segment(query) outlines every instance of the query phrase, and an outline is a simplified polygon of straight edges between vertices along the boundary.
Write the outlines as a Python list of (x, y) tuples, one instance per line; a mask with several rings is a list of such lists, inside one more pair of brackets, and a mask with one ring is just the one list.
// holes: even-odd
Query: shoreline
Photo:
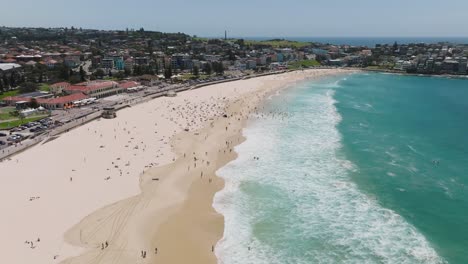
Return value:
[[(214, 194), (223, 188), (224, 182), (215, 175), (216, 170), (237, 157), (232, 148), (243, 140), (241, 132), (250, 110), (268, 92), (305, 79), (353, 71), (346, 70), (310, 70), (302, 72), (293, 72), (213, 85), (180, 93), (176, 98), (159, 98), (122, 111), (117, 120), (103, 120), (92, 122), (71, 131), (50, 142), (36, 146), (0, 164), (1, 169), (15, 176), (10, 185), (5, 186), (2, 195), (7, 212), (16, 208), (24, 208), (24, 212), (11, 215), (8, 219), (3, 219), (6, 236), (16, 238), (0, 241), (9, 254), (3, 258), (7, 261), (18, 262), (18, 255), (26, 262), (32, 260), (36, 263), (137, 263), (152, 263), (157, 260), (168, 263), (216, 263), (217, 259), (212, 249), (221, 238), (224, 230), (223, 217), (216, 212), (212, 206)], [(36, 249), (16, 245), (34, 235), (42, 238)], [(47, 158), (58, 161), (50, 172), (41, 156), (46, 153), (54, 153)], [(37, 192), (40, 188), (40, 200), (21, 202), (25, 194)], [(50, 173), (37, 175), (33, 172), (43, 169)], [(66, 230), (65, 243), (59, 238)], [(29, 187), (18, 192), (25, 183)], [(146, 251), (145, 258), (140, 256), (141, 251)]]
[[(457, 79), (466, 80), (468, 79), (468, 75), (464, 75), (444, 74), (434, 74), (414, 73), (409, 73), (401, 71), (396, 70), (378, 69), (357, 68), (355, 68), (362, 71), (378, 73), (391, 74), (405, 76), (427, 77), (445, 78), (448, 79)], [(348, 69), (352, 69), (354, 68), (350, 68)]]

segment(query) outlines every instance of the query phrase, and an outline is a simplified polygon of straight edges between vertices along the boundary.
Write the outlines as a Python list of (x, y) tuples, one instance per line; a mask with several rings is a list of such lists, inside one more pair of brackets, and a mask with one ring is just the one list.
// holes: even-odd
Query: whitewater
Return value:
[[(246, 141), (235, 148), (238, 158), (219, 170), (218, 174), (225, 180), (225, 188), (215, 195), (214, 208), (225, 217), (225, 234), (216, 247), (216, 254), (221, 264), (327, 263), (447, 263), (420, 231), (396, 212), (381, 205), (374, 195), (362, 191), (350, 175), (359, 172), (360, 168), (349, 159), (343, 149), (342, 136), (338, 128), (342, 118), (337, 109), (335, 94), (351, 76), (346, 75), (317, 81), (311, 81), (299, 84), (269, 99), (261, 113), (252, 116), (252, 120), (243, 131)], [(364, 105), (365, 109), (372, 110), (373, 105)]]

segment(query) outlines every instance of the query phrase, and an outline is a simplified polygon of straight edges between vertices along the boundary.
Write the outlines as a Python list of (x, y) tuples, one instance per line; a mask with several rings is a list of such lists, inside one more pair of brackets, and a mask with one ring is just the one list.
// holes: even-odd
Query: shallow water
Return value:
[(216, 195), (214, 207), (225, 216), (225, 235), (216, 248), (216, 253), (221, 263), (468, 263), (468, 258), (462, 252), (468, 248), (468, 217), (466, 190), (468, 165), (466, 151), (467, 147), (468, 81), (379, 74), (354, 74), (304, 83), (286, 91), (271, 100), (266, 107), (244, 131), (247, 140), (235, 149), (240, 156), (218, 172), (226, 180), (226, 188)]

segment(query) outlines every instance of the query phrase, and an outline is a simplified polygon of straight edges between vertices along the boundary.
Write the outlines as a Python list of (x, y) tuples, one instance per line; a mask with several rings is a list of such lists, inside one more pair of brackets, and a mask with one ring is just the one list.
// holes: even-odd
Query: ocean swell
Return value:
[(383, 207), (372, 197), (362, 192), (350, 177), (349, 172), (359, 170), (341, 151), (341, 136), (337, 128), (341, 118), (335, 106), (334, 89), (340, 89), (340, 80), (334, 79), (326, 81), (301, 84), (303, 89), (293, 89), (281, 94), (281, 98), (274, 98), (263, 116), (259, 115), (243, 132), (247, 140), (236, 148), (240, 156), (217, 172), (225, 181), (225, 188), (215, 195), (214, 208), (225, 216), (225, 233), (216, 248), (216, 254), (221, 264), (272, 263), (445, 263), (421, 233), (402, 217), (390, 210)]

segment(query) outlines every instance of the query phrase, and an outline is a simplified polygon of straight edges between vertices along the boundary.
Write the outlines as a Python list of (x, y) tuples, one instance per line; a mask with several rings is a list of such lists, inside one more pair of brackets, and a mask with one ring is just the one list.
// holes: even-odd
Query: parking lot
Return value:
[(35, 122), (30, 122), (20, 126), (14, 128), (9, 130), (0, 130), (0, 149), (12, 145), (16, 144), (28, 138), (32, 138), (41, 133), (54, 126), (51, 118), (45, 118)]

